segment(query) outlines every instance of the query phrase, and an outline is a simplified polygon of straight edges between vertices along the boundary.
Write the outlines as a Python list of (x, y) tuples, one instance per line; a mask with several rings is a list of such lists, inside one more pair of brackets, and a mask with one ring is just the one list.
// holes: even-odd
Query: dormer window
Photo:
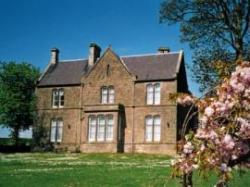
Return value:
[(105, 86), (101, 88), (101, 103), (104, 104), (110, 104), (114, 103), (114, 99), (115, 95), (114, 87), (112, 86)]
[(61, 87), (60, 89), (53, 89), (52, 94), (52, 107), (55, 108), (60, 108), (64, 107), (64, 91)]
[(158, 105), (160, 104), (161, 94), (160, 87), (160, 83), (149, 83), (151, 84), (147, 84), (146, 88), (147, 92), (147, 99), (146, 101), (148, 105)]

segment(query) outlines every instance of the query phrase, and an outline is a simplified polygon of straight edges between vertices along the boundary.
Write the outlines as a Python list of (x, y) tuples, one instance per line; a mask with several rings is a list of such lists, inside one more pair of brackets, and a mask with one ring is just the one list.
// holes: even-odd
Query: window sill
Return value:
[(52, 109), (63, 109), (65, 107), (52, 107)]
[(108, 144), (112, 143), (113, 144), (118, 142), (110, 141), (97, 141), (89, 142), (89, 141), (86, 143), (91, 144)]

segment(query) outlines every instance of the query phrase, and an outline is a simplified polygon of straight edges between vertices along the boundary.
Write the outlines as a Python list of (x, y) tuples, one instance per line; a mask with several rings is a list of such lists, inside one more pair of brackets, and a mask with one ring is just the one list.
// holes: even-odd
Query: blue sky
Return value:
[[(86, 58), (88, 55), (88, 47), (91, 42), (95, 42), (101, 46), (103, 50), (111, 45), (113, 50), (119, 55), (128, 55), (135, 54), (154, 53), (160, 45), (168, 47), (173, 51), (184, 49), (186, 64), (190, 64), (192, 55), (187, 43), (180, 43), (180, 33), (178, 25), (171, 26), (159, 24), (159, 9), (161, 0), (59, 0), (0, 0), (0, 21), (1, 25), (0, 32), (0, 61), (9, 61), (13, 60), (19, 62), (26, 61), (38, 67), (43, 70), (48, 63), (50, 58), (50, 49), (56, 47), (60, 49), (60, 59), (71, 59)], [(189, 88), (195, 95), (199, 95), (198, 87), (191, 79), (191, 74), (188, 70), (188, 78)], [(0, 129), (0, 137), (2, 131)]]

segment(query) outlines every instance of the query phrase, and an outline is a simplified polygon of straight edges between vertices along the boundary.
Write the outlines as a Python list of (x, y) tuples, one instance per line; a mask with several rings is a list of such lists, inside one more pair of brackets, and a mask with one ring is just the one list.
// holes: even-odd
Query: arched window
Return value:
[(104, 104), (108, 103), (108, 88), (106, 87), (102, 87), (101, 90), (101, 102)]
[(57, 108), (59, 105), (59, 93), (58, 89), (53, 89), (52, 92), (52, 106), (53, 108)]
[(104, 115), (98, 115), (98, 119), (97, 124), (98, 125), (97, 132), (97, 141), (104, 141), (105, 139), (105, 119)]
[(64, 107), (64, 89), (60, 88), (62, 89), (59, 89), (59, 107)]
[(58, 143), (62, 142), (63, 126), (63, 121), (60, 117), (59, 119), (52, 119), (51, 122), (51, 128), (50, 137), (50, 141), (54, 143)]
[(58, 89), (53, 89), (52, 92), (52, 107), (55, 108), (59, 108), (57, 107), (61, 108), (64, 107), (64, 89), (62, 88)]
[(149, 115), (145, 117), (145, 138), (146, 142), (159, 142), (161, 137), (161, 120), (159, 115), (156, 115), (154, 116)]
[(154, 88), (152, 84), (148, 84), (147, 87), (147, 104), (153, 104), (154, 98)]
[(158, 105), (159, 103), (160, 105), (160, 97), (161, 99), (160, 95), (161, 97), (160, 92), (160, 83), (156, 83), (154, 86), (154, 104)]
[(110, 104), (114, 103), (115, 95), (115, 91), (113, 86), (105, 86), (101, 88), (101, 103), (104, 104)]
[(160, 104), (161, 95), (160, 84), (161, 83), (154, 83), (156, 84), (149, 83), (151, 84), (147, 84), (146, 88), (146, 92), (147, 96), (146, 103), (149, 105), (155, 104), (156, 105)]
[(159, 115), (155, 116), (154, 116), (153, 122), (154, 120), (154, 131), (153, 138), (154, 136), (153, 140), (156, 141), (160, 141), (161, 133), (161, 120)]
[(145, 139), (147, 142), (151, 142), (153, 139), (153, 120), (152, 116), (146, 116), (145, 121), (145, 126), (146, 124), (145, 131)]
[(94, 115), (90, 115), (88, 118), (88, 128), (89, 126), (88, 133), (88, 140), (89, 142), (93, 142), (98, 141), (98, 142), (111, 141), (113, 140), (113, 136), (114, 122), (113, 115), (110, 114), (106, 115), (101, 114), (101, 115), (96, 116)]
[(114, 88), (113, 86), (109, 86), (108, 91), (108, 103), (114, 103), (114, 99), (115, 95)]
[(113, 140), (113, 128), (114, 124), (113, 115), (107, 115), (106, 118), (106, 140), (108, 141)]
[(89, 115), (88, 122), (89, 126), (88, 133), (88, 138), (89, 142), (95, 141), (96, 139), (96, 126), (97, 122), (96, 124), (97, 121), (96, 116), (92, 115), (90, 117)]

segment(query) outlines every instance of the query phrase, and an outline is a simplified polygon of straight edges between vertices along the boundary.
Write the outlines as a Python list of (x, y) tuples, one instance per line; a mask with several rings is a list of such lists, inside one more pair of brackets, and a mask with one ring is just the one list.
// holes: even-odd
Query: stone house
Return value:
[(51, 51), (51, 60), (48, 66), (38, 82), (36, 91), (38, 98), (38, 112), (40, 119), (39, 125), (43, 126), (47, 132), (46, 140), (52, 143), (56, 149), (63, 149), (73, 151), (77, 149), (83, 152), (127, 152), (150, 153), (175, 154), (177, 141), (180, 137), (181, 127), (186, 113), (186, 109), (179, 106), (174, 102), (169, 100), (169, 94), (179, 92), (189, 92), (188, 87), (185, 68), (183, 51), (177, 52), (171, 52), (166, 48), (159, 48), (158, 52), (154, 54), (127, 56), (120, 57), (109, 48), (101, 55), (101, 48), (92, 42), (89, 49), (89, 56), (87, 59), (67, 60), (59, 60), (59, 50), (54, 47)]

